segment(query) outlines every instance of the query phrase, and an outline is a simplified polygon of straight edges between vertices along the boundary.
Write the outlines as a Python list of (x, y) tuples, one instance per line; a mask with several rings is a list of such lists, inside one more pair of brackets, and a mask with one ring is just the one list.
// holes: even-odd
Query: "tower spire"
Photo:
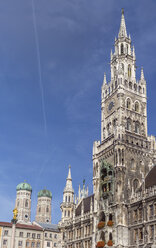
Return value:
[(66, 185), (65, 190), (72, 190), (70, 191), (74, 190), (72, 188), (72, 183), (71, 170), (71, 165), (69, 165), (69, 169), (67, 178), (66, 179)]
[(126, 25), (125, 22), (124, 13), (124, 9), (122, 9), (121, 21), (120, 28), (118, 36), (118, 38), (125, 37), (127, 37)]

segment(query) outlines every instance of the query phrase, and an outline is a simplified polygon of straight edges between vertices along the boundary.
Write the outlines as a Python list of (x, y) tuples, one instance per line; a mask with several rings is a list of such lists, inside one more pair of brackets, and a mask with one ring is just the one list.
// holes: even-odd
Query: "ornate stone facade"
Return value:
[[(124, 15), (124, 11), (122, 10), (121, 22), (118, 37), (115, 41), (115, 50), (111, 54), (110, 64), (111, 70), (111, 81), (107, 83), (105, 73), (101, 91), (101, 141), (95, 141), (93, 145), (93, 191), (94, 195), (81, 199), (78, 203), (73, 201), (72, 210), (72, 215), (65, 222), (63, 217), (59, 224), (62, 235), (62, 247), (75, 248), (86, 247), (106, 247), (110, 246), (117, 247), (154, 247), (156, 232), (156, 174), (156, 166), (154, 166), (156, 159), (156, 146), (155, 137), (147, 135), (147, 108), (146, 81), (144, 76), (143, 67), (141, 70), (141, 75), (139, 80), (136, 79), (136, 59), (134, 45), (132, 48), (130, 34), (128, 37), (127, 33)], [(86, 223), (90, 226), (89, 237), (89, 243), (87, 243), (85, 233)], [(85, 211), (85, 202), (89, 202), (89, 204)], [(154, 173), (155, 177), (151, 177)]]

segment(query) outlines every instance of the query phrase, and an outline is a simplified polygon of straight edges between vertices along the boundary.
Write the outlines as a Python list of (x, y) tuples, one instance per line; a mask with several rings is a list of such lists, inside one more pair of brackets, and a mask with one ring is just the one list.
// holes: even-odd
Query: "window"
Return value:
[(139, 215), (138, 213), (139, 217), (139, 220), (143, 219), (142, 218), (142, 209), (139, 209)]
[(32, 242), (31, 245), (31, 247), (35, 247), (35, 242)]
[(112, 214), (109, 214), (109, 220), (112, 221)]
[(112, 240), (112, 233), (109, 233), (109, 240)]
[(37, 234), (37, 239), (40, 239), (40, 234)]
[(39, 211), (40, 214), (41, 210), (41, 208), (40, 206), (38, 211)]
[(28, 207), (28, 200), (26, 200), (25, 203), (25, 207)]
[(152, 225), (149, 227), (150, 231), (149, 229), (150, 233), (150, 239), (153, 239), (154, 237), (154, 225)]
[(26, 242), (26, 247), (29, 247), (29, 241)]
[(138, 217), (137, 214), (137, 210), (138, 209), (134, 210), (134, 221), (137, 221)]
[(137, 101), (135, 104), (135, 111), (138, 112), (139, 112), (139, 103)]
[(138, 133), (138, 135), (140, 131), (140, 127), (139, 122), (135, 122), (135, 133)]
[(124, 54), (124, 46), (122, 42), (121, 47), (121, 54)]
[(139, 240), (143, 240), (143, 229), (141, 227), (139, 230)]
[(154, 213), (154, 210), (153, 205), (150, 205), (149, 208), (149, 216), (152, 217)]
[(127, 100), (126, 107), (129, 109), (131, 109), (131, 102), (129, 98)]
[(20, 232), (19, 235), (19, 237), (23, 237), (23, 232)]
[(50, 242), (47, 242), (47, 247), (50, 247)]
[(54, 247), (57, 247), (57, 245), (58, 244), (54, 243)]
[(49, 236), (50, 236), (51, 239), (52, 237), (52, 233), (51, 232)]
[(18, 241), (18, 246), (22, 247), (20, 246), (22, 246), (22, 241)]
[(55, 233), (54, 238), (57, 239), (57, 234), (56, 235)]
[(40, 248), (40, 242), (37, 242), (37, 248)]
[(136, 228), (134, 231), (134, 241), (136, 242), (138, 239), (138, 230)]
[(133, 187), (135, 193), (139, 185), (139, 182), (136, 178), (133, 182)]
[(128, 117), (127, 121), (127, 125), (126, 129), (129, 131), (131, 131), (131, 121)]
[(49, 208), (47, 206), (46, 210), (47, 214), (49, 212)]
[(69, 197), (69, 203), (70, 201), (70, 195)]
[(68, 209), (68, 217), (70, 217), (70, 211)]
[(35, 233), (32, 233), (32, 238), (35, 239), (35, 235), (36, 237)]
[(3, 245), (7, 245), (7, 240), (5, 238), (3, 241)]
[(27, 238), (30, 238), (30, 233), (27, 233)]
[(47, 233), (45, 233), (45, 237), (47, 237)]
[(131, 77), (131, 67), (132, 66), (128, 65), (128, 77)]
[(65, 198), (65, 202), (67, 202), (67, 195)]
[(4, 232), (4, 236), (7, 236), (8, 234), (8, 230), (5, 230)]

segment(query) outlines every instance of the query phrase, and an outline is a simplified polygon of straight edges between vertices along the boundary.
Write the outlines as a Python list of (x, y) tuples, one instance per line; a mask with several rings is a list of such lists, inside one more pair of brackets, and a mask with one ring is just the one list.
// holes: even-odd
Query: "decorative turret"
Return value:
[(85, 187), (85, 180), (83, 180), (83, 186), (82, 190), (79, 184), (78, 196), (77, 200), (78, 204), (82, 199), (87, 197), (88, 195), (88, 185), (86, 189)]
[(25, 182), (17, 185), (16, 190), (17, 193), (16, 198), (15, 208), (17, 209), (18, 213), (18, 214), (17, 218), (18, 222), (23, 223), (30, 223), (31, 215), (31, 197), (32, 189), (31, 185)]
[(74, 191), (72, 185), (71, 168), (70, 164), (69, 166), (69, 168), (68, 175), (66, 181), (66, 185), (64, 189), (63, 196), (63, 203), (61, 204), (62, 218), (63, 223), (66, 219), (67, 220), (72, 217), (74, 204)]
[(36, 220), (37, 222), (46, 223), (51, 223), (51, 206), (52, 194), (49, 190), (45, 189), (38, 192), (38, 200), (37, 207)]

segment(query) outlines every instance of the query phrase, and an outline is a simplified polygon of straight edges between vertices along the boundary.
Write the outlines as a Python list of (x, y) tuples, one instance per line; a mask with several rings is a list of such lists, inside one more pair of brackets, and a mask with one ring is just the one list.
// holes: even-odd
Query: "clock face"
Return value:
[(112, 101), (111, 101), (108, 106), (108, 110), (111, 111), (114, 106), (114, 102)]

